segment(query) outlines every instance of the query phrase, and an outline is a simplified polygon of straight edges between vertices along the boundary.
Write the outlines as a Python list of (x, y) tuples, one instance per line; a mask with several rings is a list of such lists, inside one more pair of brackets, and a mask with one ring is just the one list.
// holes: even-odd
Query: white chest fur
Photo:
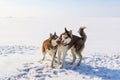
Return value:
[(63, 53), (67, 51), (68, 51), (68, 46), (59, 45), (58, 47), (58, 51), (60, 52), (64, 52)]

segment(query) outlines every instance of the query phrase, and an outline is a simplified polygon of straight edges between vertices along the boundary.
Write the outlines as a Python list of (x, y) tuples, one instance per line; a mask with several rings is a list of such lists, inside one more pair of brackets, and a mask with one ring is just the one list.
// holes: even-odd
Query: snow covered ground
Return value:
[[(0, 18), (0, 70), (0, 80), (67, 80), (65, 79), (74, 80), (120, 80), (120, 41), (120, 26), (119, 28), (120, 22), (120, 18), (79, 18), (81, 19), (76, 18), (76, 20), (71, 20), (69, 21), (65, 19), (62, 21), (57, 19), (56, 23), (52, 22), (52, 20), (47, 19), (49, 20), (38, 18)], [(73, 59), (69, 51), (67, 54), (65, 65), (66, 66), (62, 69), (58, 69), (56, 63), (54, 64), (55, 68), (53, 69), (50, 68), (49, 65), (51, 58), (47, 54), (45, 61), (41, 62), (42, 55), (41, 54), (41, 49), (42, 41), (47, 38), (49, 37), (49, 33), (56, 31), (58, 35), (64, 31), (64, 27), (66, 27), (73, 30), (73, 34), (78, 35), (77, 31), (80, 25), (84, 25), (87, 27), (86, 32), (88, 36), (87, 43), (86, 41), (86, 46), (83, 52), (83, 57), (81, 65), (77, 67), (74, 65), (78, 62), (76, 60), (75, 64), (71, 65), (67, 64)]]
[[(96, 54), (92, 55), (84, 55), (82, 61), (81, 66), (77, 67), (75, 65), (69, 65), (68, 62), (70, 62), (72, 59), (71, 53), (70, 55), (68, 51), (68, 54), (66, 58), (66, 63), (64, 68), (63, 69), (59, 69), (58, 70), (56, 62), (54, 65), (56, 67), (53, 69), (51, 69), (49, 65), (50, 61), (49, 55), (47, 55), (45, 60), (43, 63), (41, 60), (42, 55), (41, 57), (40, 49), (39, 47), (27, 46), (0, 46), (0, 54), (1, 52), (0, 59), (0, 80), (67, 80), (65, 79), (74, 80), (111, 80), (119, 80), (120, 78), (120, 55), (113, 54), (112, 56), (108, 56)], [(77, 62), (78, 61), (74, 62), (77, 63)]]

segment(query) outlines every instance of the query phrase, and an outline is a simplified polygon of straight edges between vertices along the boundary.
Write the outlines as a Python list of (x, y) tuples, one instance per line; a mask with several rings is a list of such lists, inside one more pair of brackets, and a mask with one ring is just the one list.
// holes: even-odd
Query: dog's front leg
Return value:
[(55, 60), (56, 52), (53, 52), (51, 64), (51, 68), (53, 68), (53, 64)]
[(62, 64), (60, 65), (59, 66), (60, 69), (64, 67), (64, 65), (66, 54), (67, 51), (63, 52)]
[(62, 52), (58, 51), (58, 67), (60, 64), (61, 53)]

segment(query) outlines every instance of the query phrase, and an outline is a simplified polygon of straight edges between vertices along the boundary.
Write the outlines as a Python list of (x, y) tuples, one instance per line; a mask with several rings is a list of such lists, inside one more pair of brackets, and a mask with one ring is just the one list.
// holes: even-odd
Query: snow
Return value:
[[(10, 36), (15, 33), (17, 34), (11, 37), (6, 37), (5, 35), (9, 35), (9, 32), (4, 35), (5, 37), (1, 37), (0, 46), (0, 80), (67, 80), (65, 79), (74, 80), (119, 80), (120, 78), (120, 48), (119, 50), (120, 44), (120, 39), (119, 24), (120, 18), (109, 18), (105, 19), (101, 18), (95, 19), (97, 18), (91, 18), (93, 19), (87, 18), (81, 19), (81, 24), (87, 26), (86, 32), (88, 36), (87, 43), (86, 41), (86, 46), (82, 54), (83, 56), (82, 62), (80, 66), (76, 66), (78, 60), (72, 65), (71, 65), (67, 63), (71, 62), (72, 58), (70, 51), (67, 52), (66, 60), (65, 61), (65, 65), (63, 69), (58, 69), (57, 64), (58, 63), (54, 63), (54, 69), (50, 68), (50, 64), (51, 58), (47, 53), (45, 60), (41, 62), (42, 56), (41, 49), (42, 41), (47, 38), (49, 37), (49, 33), (55, 31), (59, 34), (64, 31), (64, 27), (63, 25), (65, 22), (56, 23), (55, 25), (51, 24), (54, 27), (49, 27), (49, 32), (45, 31), (48, 27), (37, 27), (43, 22), (39, 23), (41, 19), (20, 19), (16, 18), (12, 19), (12, 17), (10, 21), (10, 19), (3, 19), (5, 20), (0, 19), (2, 23), (0, 25), (5, 27), (8, 26), (12, 27), (13, 25), (13, 28), (8, 28), (11, 30), (14, 28), (18, 29), (14, 26), (19, 26), (19, 28), (20, 32), (24, 29), (22, 34), (14, 30), (13, 31), (9, 36)], [(73, 20), (74, 25), (70, 22), (73, 27), (69, 27), (68, 28), (68, 29), (72, 29), (74, 34), (78, 36), (77, 32), (79, 26), (79, 22), (74, 22)], [(35, 29), (33, 32), (33, 29), (28, 27), (33, 27), (31, 26), (35, 25), (37, 26), (33, 28)], [(42, 26), (49, 26), (50, 24), (51, 23), (43, 25)], [(20, 38), (14, 38), (20, 34)], [(58, 24), (58, 26), (63, 26), (61, 27), (57, 27), (56, 29), (56, 24)], [(7, 29), (2, 27), (3, 31)], [(29, 31), (27, 34), (25, 33), (28, 29)], [(0, 35), (2, 36), (3, 32), (2, 31)], [(74, 27), (77, 25), (78, 27)], [(22, 27), (21, 29), (20, 27), (21, 25)], [(68, 23), (67, 21), (66, 24)]]
[[(69, 51), (67, 54), (65, 65), (63, 69), (58, 69), (57, 67), (57, 63), (54, 64), (55, 68), (50, 68), (50, 63), (51, 59), (49, 55), (46, 55), (46, 57), (45, 61), (41, 61), (42, 57), (40, 52), (40, 48), (39, 47), (35, 47), (15, 46), (9, 46), (11, 52), (17, 52), (15, 53), (7, 54), (6, 52), (4, 55), (4, 53), (0, 55), (0, 72), (1, 70), (0, 76), (0, 80), (62, 80), (60, 79), (65, 80), (67, 79), (72, 80), (80, 80), (78, 79), (87, 80), (119, 80), (120, 78), (120, 55), (107, 56), (103, 55), (96, 54), (92, 55), (84, 55), (82, 62), (80, 66), (75, 66), (77, 62), (77, 61), (72, 65), (68, 64), (72, 59), (72, 57)], [(0, 47), (7, 51), (8, 52), (6, 48), (9, 48), (6, 46), (7, 47), (3, 46), (5, 47)], [(18, 51), (23, 51), (21, 50), (26, 50), (26, 52), (21, 53)], [(15, 50), (17, 51), (14, 51)]]
[[(33, 53), (36, 48), (37, 47), (29, 46), (0, 46), (0, 54), (1, 52), (0, 59), (0, 70), (1, 72), (0, 77), (3, 77), (5, 75), (9, 75), (17, 73), (17, 68), (18, 68), (24, 63), (22, 62), (27, 62), (31, 60), (31, 58), (33, 62), (35, 60), (33, 56), (31, 55), (30, 54)], [(27, 54), (24, 54), (25, 53)], [(29, 53), (29, 56), (28, 54)]]

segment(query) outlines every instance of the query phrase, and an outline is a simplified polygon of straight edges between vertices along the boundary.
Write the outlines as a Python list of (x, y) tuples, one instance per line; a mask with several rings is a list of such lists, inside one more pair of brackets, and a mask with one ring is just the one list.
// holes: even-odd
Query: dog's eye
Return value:
[(65, 37), (66, 40), (68, 37)]

